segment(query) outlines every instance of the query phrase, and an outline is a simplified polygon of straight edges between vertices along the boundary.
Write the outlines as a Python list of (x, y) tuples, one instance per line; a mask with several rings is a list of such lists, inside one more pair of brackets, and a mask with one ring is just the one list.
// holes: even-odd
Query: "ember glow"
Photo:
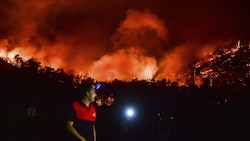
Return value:
[[(65, 0), (40, 0), (28, 2), (25, 0), (4, 0), (2, 5), (0, 5), (1, 12), (0, 13), (1, 20), (0, 27), (0, 57), (5, 58), (8, 62), (13, 64), (17, 55), (24, 60), (34, 58), (41, 63), (42, 66), (49, 66), (55, 68), (61, 68), (68, 73), (79, 74), (102, 81), (109, 81), (115, 79), (127, 81), (135, 78), (140, 79), (169, 79), (183, 85), (186, 79), (193, 77), (197, 84), (202, 83), (197, 75), (193, 76), (193, 66), (195, 61), (205, 58), (218, 49), (223, 48), (232, 44), (240, 38), (245, 39), (249, 36), (249, 27), (250, 21), (244, 16), (248, 16), (249, 5), (243, 2), (232, 1), (228, 2), (208, 1), (203, 2), (196, 0), (190, 2), (180, 1), (181, 3), (173, 1), (162, 2), (164, 1), (154, 2), (137, 0), (135, 1), (118, 1), (111, 0), (104, 3), (95, 0), (91, 1), (74, 0), (69, 2)], [(200, 64), (196, 63), (197, 66), (202, 66), (204, 62), (210, 62), (219, 56), (213, 56), (208, 58)], [(240, 49), (236, 48), (223, 52), (233, 55)], [(205, 69), (200, 71), (202, 75), (206, 75), (215, 70)], [(244, 24), (239, 23), (242, 16), (245, 17)]]
[(194, 66), (194, 75), (199, 74), (197, 75), (203, 78), (208, 78), (211, 86), (213, 85), (217, 85), (219, 86), (224, 84), (228, 84), (228, 85), (232, 84), (236, 82), (241, 84), (241, 85), (245, 86), (244, 78), (249, 78), (250, 67), (249, 69), (248, 65), (250, 61), (250, 50), (248, 46), (246, 45), (242, 45), (240, 41), (238, 41), (236, 45), (234, 47), (228, 48), (223, 48), (206, 57), (205, 56), (204, 62), (202, 62), (198, 61)]

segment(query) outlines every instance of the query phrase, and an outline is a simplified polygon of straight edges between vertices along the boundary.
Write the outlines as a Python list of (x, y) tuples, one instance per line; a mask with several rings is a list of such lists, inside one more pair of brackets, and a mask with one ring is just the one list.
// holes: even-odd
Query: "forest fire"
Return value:
[[(140, 49), (134, 48), (129, 48), (127, 49), (121, 49), (116, 52), (112, 54), (108, 54), (103, 56), (98, 60), (92, 63), (88, 70), (81, 74), (84, 78), (91, 77), (97, 80), (102, 81), (111, 81), (115, 79), (123, 80), (128, 81), (135, 79), (140, 80), (163, 79), (168, 79), (172, 81), (177, 81), (181, 85), (186, 85), (185, 82), (189, 77), (190, 79), (190, 74), (185, 70), (181, 71), (184, 73), (178, 72), (182, 67), (188, 64), (182, 64), (181, 59), (180, 62), (175, 62), (181, 58), (177, 58), (178, 56), (172, 58), (168, 57), (163, 60), (160, 64), (160, 66), (156, 65), (159, 63), (155, 57), (151, 57), (144, 55)], [(55, 56), (50, 60), (46, 61), (46, 53), (43, 54), (42, 52), (37, 53), (34, 48), (30, 47), (10, 47), (10, 45), (6, 39), (0, 41), (1, 43), (0, 48), (1, 52), (0, 54), (2, 58), (12, 65), (21, 67), (18, 61), (26, 61), (31, 58), (36, 59), (41, 63), (41, 67), (49, 66), (55, 69), (61, 68), (66, 70), (67, 73), (68, 69), (64, 67), (62, 60), (61, 60)], [(175, 52), (171, 55), (170, 53), (169, 56), (171, 56), (178, 53)], [(76, 73), (77, 68), (72, 68)], [(159, 70), (160, 67), (163, 71)], [(8, 48), (14, 48), (11, 50)], [(51, 64), (48, 62), (52, 62)]]
[[(143, 54), (140, 49), (134, 48), (125, 49), (121, 49), (116, 52), (112, 54), (108, 54), (103, 56), (97, 61), (93, 62), (86, 74), (87, 75), (81, 74), (81, 79), (91, 77), (99, 81), (111, 81), (116, 79), (126, 81), (130, 81), (134, 79), (141, 80), (161, 79), (165, 79), (169, 80), (173, 82), (178, 82), (178, 85), (184, 85), (188, 86), (190, 81), (193, 81), (195, 85), (199, 86), (203, 84), (203, 79), (209, 78), (210, 85), (220, 83), (224, 80), (227, 80), (226, 83), (231, 84), (236, 81), (240, 81), (244, 84), (244, 77), (248, 78), (250, 73), (249, 66), (250, 59), (249, 56), (249, 49), (245, 45), (241, 45), (239, 40), (237, 46), (230, 48), (223, 48), (216, 51), (197, 61), (190, 65), (193, 67), (189, 68), (183, 69), (183, 66), (187, 66), (190, 64), (180, 64), (183, 63), (180, 59), (181, 57), (177, 55), (174, 51), (171, 53), (160, 62), (159, 63), (155, 57), (149, 57)], [(7, 39), (0, 41), (0, 56), (7, 62), (17, 67), (21, 67), (20, 60), (24, 62), (32, 58), (36, 58), (36, 56), (32, 56), (36, 52), (34, 49), (30, 48), (27, 49), (22, 47), (11, 47)], [(41, 68), (47, 66), (43, 64), (43, 59), (39, 58), (37, 62), (41, 61)], [(55, 64), (64, 64), (60, 61), (54, 60), (50, 60)], [(53, 68), (53, 64), (49, 65)], [(11, 50), (8, 48), (14, 48)], [(180, 51), (176, 51), (179, 53)]]
[[(108, 2), (98, 8), (95, 2), (89, 2), (77, 0), (73, 2), (61, 1), (39, 1), (28, 3), (24, 3), (21, 1), (7, 1), (3, 2), (9, 7), (1, 6), (1, 16), (4, 21), (0, 25), (0, 57), (12, 64), (18, 66), (17, 60), (25, 61), (32, 58), (40, 62), (42, 66), (48, 66), (56, 69), (61, 67), (67, 74), (79, 74), (85, 77), (91, 77), (97, 80), (104, 81), (111, 81), (115, 79), (126, 81), (136, 79), (140, 80), (165, 79), (178, 82), (179, 85), (186, 85), (186, 80), (199, 81), (194, 84), (201, 84), (200, 78), (197, 75), (193, 76), (194, 72), (200, 74), (198, 68), (202, 68), (201, 74), (207, 77), (218, 76), (213, 71), (217, 69), (203, 68), (208, 64), (219, 60), (220, 55), (225, 56), (229, 54), (234, 58), (240, 48), (238, 47), (224, 50), (222, 54), (212, 54), (218, 49), (227, 47), (232, 43), (230, 38), (220, 39), (214, 33), (220, 21), (230, 20), (225, 18), (216, 11), (212, 11), (213, 16), (209, 19), (211, 23), (209, 28), (214, 30), (205, 31), (206, 28), (193, 26), (195, 22), (200, 23), (194, 20), (199, 19), (208, 24), (207, 17), (204, 20), (200, 14), (187, 10), (189, 7), (176, 8), (183, 10), (182, 13), (191, 12), (187, 15), (187, 19), (176, 19), (176, 14), (181, 16), (178, 11), (168, 10), (165, 4), (159, 4), (153, 5), (145, 2), (150, 8), (143, 8), (135, 3), (133, 7), (128, 2), (112, 4)], [(227, 61), (223, 60), (222, 64), (226, 64), (233, 59), (229, 57)], [(197, 63), (195, 68), (192, 67), (197, 60), (201, 60), (201, 64)], [(211, 9), (206, 5), (200, 4), (205, 9)], [(105, 12), (103, 11), (113, 10), (113, 12)], [(178, 25), (184, 22), (183, 27)], [(232, 10), (225, 9), (228, 13)], [(224, 23), (222, 24), (224, 28), (227, 29)], [(219, 22), (214, 25), (214, 21)], [(204, 39), (199, 38), (204, 35)], [(198, 18), (188, 16), (192, 15)], [(124, 8), (116, 8), (120, 6)], [(228, 33), (224, 31), (220, 33)], [(230, 16), (232, 18), (238, 18)]]
[[(39, 140), (43, 141), (56, 140), (65, 141), (69, 139), (66, 131), (70, 128), (73, 133), (77, 123), (86, 124), (73, 116), (75, 111), (68, 106), (73, 102), (82, 98), (86, 84), (92, 84), (90, 93), (85, 92), (92, 95), (91, 101), (95, 103), (96, 111), (91, 110), (91, 121), (96, 115), (96, 122), (91, 124), (88, 120), (89, 129), (96, 125), (97, 140), (180, 140), (240, 140), (250, 138), (246, 129), (249, 125), (250, 95), (250, 25), (250, 6), (249, 1), (243, 0), (193, 0), (189, 1), (181, 0), (162, 0), (158, 1), (142, 0), (109, 0), (105, 1), (95, 0), (34, 0), (1, 0), (0, 9), (0, 73), (2, 97), (3, 138), (2, 140)], [(94, 95), (92, 88), (97, 89)], [(74, 125), (70, 124), (73, 120), (76, 121)]]

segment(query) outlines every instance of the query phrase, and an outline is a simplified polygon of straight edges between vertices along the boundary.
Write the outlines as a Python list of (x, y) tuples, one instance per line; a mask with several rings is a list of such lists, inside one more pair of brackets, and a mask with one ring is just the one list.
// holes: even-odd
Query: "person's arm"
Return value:
[(77, 138), (82, 141), (86, 141), (86, 139), (77, 132), (77, 131), (73, 126), (74, 122), (73, 121), (69, 121), (68, 119), (67, 124), (67, 130)]
[(96, 141), (96, 132), (95, 125), (93, 125), (93, 129), (94, 141)]

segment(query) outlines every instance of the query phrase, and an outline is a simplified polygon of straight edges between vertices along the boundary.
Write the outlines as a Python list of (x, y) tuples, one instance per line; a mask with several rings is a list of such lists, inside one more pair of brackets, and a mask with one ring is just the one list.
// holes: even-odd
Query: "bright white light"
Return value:
[(126, 111), (127, 118), (128, 117), (133, 117), (134, 115), (135, 114), (133, 109), (132, 108), (128, 108)]

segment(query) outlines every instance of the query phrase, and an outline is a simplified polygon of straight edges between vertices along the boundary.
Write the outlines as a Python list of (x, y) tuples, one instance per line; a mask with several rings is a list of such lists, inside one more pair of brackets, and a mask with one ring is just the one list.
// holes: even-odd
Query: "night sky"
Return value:
[(205, 1), (195, 0), (183, 1), (185, 0), (157, 0), (153, 1), (145, 0), (110, 0), (103, 2), (96, 0), (38, 0), (34, 1), (22, 0), (2, 0), (0, 6), (0, 51), (5, 52), (13, 52), (17, 53), (24, 58), (37, 58), (43, 65), (62, 68), (69, 73), (79, 73), (84, 75), (93, 77), (99, 80), (110, 80), (116, 78), (124, 80), (129, 80), (135, 77), (142, 79), (146, 79), (154, 77), (159, 78), (163, 78), (179, 71), (190, 71), (189, 67), (192, 62), (205, 56), (217, 49), (236, 44), (237, 40), (242, 40), (247, 43), (250, 41), (250, 3), (246, 0), (209, 0)]

